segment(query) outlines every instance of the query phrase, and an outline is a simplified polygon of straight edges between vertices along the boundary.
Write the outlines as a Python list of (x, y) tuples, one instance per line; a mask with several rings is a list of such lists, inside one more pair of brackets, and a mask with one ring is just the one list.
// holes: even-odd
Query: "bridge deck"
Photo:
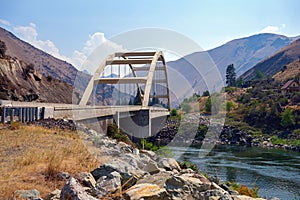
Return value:
[(10, 107), (45, 107), (45, 118), (54, 118), (58, 119), (61, 118), (73, 120), (82, 120), (101, 117), (110, 116), (120, 113), (129, 116), (126, 113), (143, 110), (149, 110), (150, 118), (154, 118), (169, 115), (169, 111), (167, 109), (160, 107), (152, 107), (154, 106), (146, 107), (129, 105), (119, 106), (89, 106), (91, 105), (84, 106), (73, 104), (67, 104), (45, 103), (27, 102), (7, 101), (3, 100), (1, 106)]

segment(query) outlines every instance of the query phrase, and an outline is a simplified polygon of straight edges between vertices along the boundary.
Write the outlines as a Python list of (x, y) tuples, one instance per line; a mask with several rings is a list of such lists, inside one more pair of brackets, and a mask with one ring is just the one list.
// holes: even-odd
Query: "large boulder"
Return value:
[(47, 196), (45, 200), (60, 200), (60, 196), (61, 190), (57, 189), (56, 189), (49, 194)]
[(204, 192), (201, 192), (200, 194), (200, 198), (198, 199), (203, 200), (209, 200), (213, 199), (224, 200), (233, 200), (231, 196), (227, 193), (224, 193), (224, 191), (218, 189), (214, 189), (212, 190), (208, 190)]
[(171, 171), (176, 170), (179, 172), (181, 169), (179, 165), (175, 159), (171, 158), (161, 158), (158, 163), (158, 167), (161, 168), (163, 168), (167, 170), (167, 171)]
[(75, 178), (71, 177), (67, 182), (63, 188), (60, 195), (60, 200), (95, 200), (97, 199), (92, 196), (90, 196)]
[(91, 188), (94, 188), (96, 186), (96, 182), (94, 178), (91, 173), (86, 172), (82, 172), (78, 174), (77, 178), (80, 183), (84, 186)]
[(165, 188), (166, 184), (166, 182), (172, 175), (172, 173), (167, 171), (161, 172), (151, 175), (147, 175), (141, 179), (137, 181), (137, 184), (149, 183), (157, 185), (161, 188)]
[(14, 195), (14, 199), (31, 200), (41, 200), (40, 196), (40, 192), (38, 190), (34, 189), (32, 190), (19, 190), (15, 191), (13, 197)]
[(142, 169), (143, 170), (150, 173), (151, 174), (155, 174), (163, 170), (161, 169), (160, 169), (155, 161), (151, 160), (148, 160), (150, 161), (146, 164), (144, 166)]
[(100, 177), (97, 181), (95, 189), (97, 190), (96, 194), (98, 195), (96, 196), (100, 196), (102, 197), (107, 195), (116, 191), (116, 190), (121, 188), (121, 175), (117, 172), (115, 171), (105, 176)]
[(130, 187), (137, 183), (135, 182), (146, 174), (146, 172), (141, 170), (137, 165), (136, 161), (132, 159), (128, 162), (123, 161), (122, 159), (118, 159), (116, 158), (94, 170), (91, 173), (98, 182), (99, 177), (100, 178), (115, 171), (119, 173), (121, 175), (122, 179), (122, 185), (126, 183), (125, 187)]
[(233, 196), (233, 200), (266, 200), (262, 198), (253, 198), (248, 196), (242, 195), (233, 195), (232, 198)]
[(142, 200), (140, 199), (147, 200), (163, 200), (168, 199), (167, 197), (167, 193), (165, 189), (161, 189), (158, 185), (145, 183), (141, 183), (143, 184), (137, 184), (130, 188), (125, 192), (124, 197), (127, 200)]
[(175, 175), (170, 178), (166, 181), (166, 188), (169, 193), (174, 197), (172, 198), (184, 198), (182, 199), (189, 198), (200, 199), (200, 193), (210, 189), (211, 187), (211, 183), (203, 182), (198, 178), (193, 177), (193, 174), (183, 174), (179, 175)]

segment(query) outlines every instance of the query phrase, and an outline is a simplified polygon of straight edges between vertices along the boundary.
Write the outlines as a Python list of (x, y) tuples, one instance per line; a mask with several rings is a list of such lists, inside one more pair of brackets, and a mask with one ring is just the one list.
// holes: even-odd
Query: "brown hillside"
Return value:
[(46, 76), (50, 75), (53, 77), (66, 82), (72, 84), (76, 76), (78, 70), (70, 64), (64, 61), (58, 59), (36, 48), (28, 43), (21, 40), (15, 36), (11, 33), (0, 27), (0, 40), (4, 41), (7, 47), (7, 51), (6, 54), (14, 58), (15, 57), (24, 62), (29, 64), (32, 63), (35, 67), (38, 72)]
[(73, 86), (60, 80), (54, 78), (49, 76), (46, 77), (37, 72), (34, 67), (27, 64), (15, 58), (8, 57), (5, 59), (0, 59), (0, 99), (3, 99), (19, 101), (37, 101), (41, 102), (64, 103), (72, 103)]
[(286, 80), (295, 78), (296, 76), (300, 76), (300, 59), (298, 59), (293, 62), (287, 65), (280, 71), (273, 76), (273, 77), (276, 81), (280, 81), (281, 82), (286, 81)]
[(257, 70), (261, 71), (264, 75), (266, 77), (270, 76), (271, 77), (277, 73), (282, 70), (289, 64), (300, 58), (300, 38), (289, 45), (285, 47), (270, 57), (259, 63), (249, 70), (244, 74), (241, 76), (246, 80), (250, 80), (255, 78)]

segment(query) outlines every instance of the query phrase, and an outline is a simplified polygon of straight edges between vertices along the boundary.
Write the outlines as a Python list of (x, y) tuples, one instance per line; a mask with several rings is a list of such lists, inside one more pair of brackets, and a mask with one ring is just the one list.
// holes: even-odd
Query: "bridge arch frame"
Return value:
[[(151, 89), (155, 70), (163, 70), (165, 75), (165, 80), (167, 95), (163, 98), (167, 98), (168, 105), (168, 110), (170, 110), (170, 93), (169, 89), (167, 71), (165, 59), (162, 51), (156, 51), (154, 52), (119, 52), (109, 55), (99, 66), (92, 77), (79, 103), (81, 106), (87, 105), (89, 99), (94, 87), (98, 84), (120, 84), (133, 83), (137, 84), (137, 86), (142, 103), (142, 108), (148, 107), (150, 96)], [(134, 77), (112, 78), (100, 78), (100, 76), (108, 65), (119, 65), (121, 64), (128, 65)], [(138, 77), (136, 74), (136, 70), (148, 71), (147, 76), (143, 77)], [(140, 83), (145, 84), (145, 88), (144, 95), (142, 95), (141, 90), (139, 86)], [(133, 64), (137, 64), (141, 65), (145, 64), (150, 64), (150, 67), (133, 67)], [(158, 69), (157, 66), (158, 62), (162, 62), (162, 69)], [(115, 58), (119, 58), (122, 57), (122, 60), (118, 60)], [(147, 59), (144, 58), (146, 55)]]

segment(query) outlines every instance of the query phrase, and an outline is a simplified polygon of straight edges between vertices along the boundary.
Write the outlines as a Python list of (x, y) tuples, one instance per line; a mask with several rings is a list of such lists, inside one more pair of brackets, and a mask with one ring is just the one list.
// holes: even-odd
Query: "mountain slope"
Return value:
[(280, 71), (276, 73), (273, 77), (275, 80), (276, 81), (283, 82), (289, 79), (292, 79), (298, 76), (299, 78), (300, 76), (300, 59), (298, 59), (289, 64)]
[(186, 56), (176, 61), (168, 62), (168, 65), (179, 72), (184, 75), (187, 80), (190, 80), (190, 84), (195, 88), (203, 88), (203, 81), (194, 82), (199, 76), (197, 78), (197, 74), (194, 68), (187, 60), (192, 62), (194, 64), (200, 69), (207, 63), (207, 56), (204, 54), (208, 54), (218, 68), (223, 79), (225, 79), (225, 75), (226, 69), (229, 64), (234, 64), (238, 76), (242, 74), (248, 70), (256, 64), (292, 42), (296, 38), (289, 38), (285, 36), (273, 34), (266, 33), (264, 34), (259, 34), (244, 38), (233, 40), (221, 46), (208, 51), (202, 52), (196, 52), (192, 54)]
[(254, 79), (258, 70), (262, 72), (263, 73), (265, 77), (271, 77), (277, 73), (287, 67), (285, 66), (295, 61), (299, 58), (300, 58), (300, 39), (298, 39), (287, 46), (283, 48), (271, 56), (257, 64), (253, 68), (249, 70), (244, 74), (242, 76), (245, 80), (249, 80)]
[(20, 60), (6, 56), (6, 58), (0, 58), (0, 99), (4, 99), (18, 101), (36, 101), (40, 102), (63, 103), (72, 103), (73, 86), (60, 80), (47, 76), (47, 77), (39, 73), (31, 66)]
[(51, 76), (55, 78), (63, 81), (67, 83), (73, 84), (78, 71), (75, 67), (70, 64), (66, 62), (56, 58), (46, 53), (41, 50), (36, 48), (30, 44), (21, 40), (11, 33), (4, 29), (0, 27), (0, 40), (4, 41), (7, 47), (6, 55), (17, 58), (22, 61), (28, 64), (32, 63), (37, 71), (45, 76)]
[[(76, 85), (76, 88), (79, 89), (79, 93), (82, 93), (86, 87), (91, 76), (87, 74), (77, 70), (75, 67), (68, 63), (52, 56), (26, 42), (21, 40), (14, 35), (8, 31), (0, 27), (0, 40), (6, 43), (7, 50), (5, 54), (8, 59), (12, 60), (16, 60), (20, 63), (23, 63), (19, 67), (17, 74), (22, 72), (27, 65), (33, 64), (33, 71), (38, 72), (45, 80), (45, 78), (53, 80), (53, 82), (59, 82), (56, 86), (62, 88), (49, 88), (50, 91), (55, 89), (60, 90), (64, 88), (65, 94), (60, 94), (64, 97), (60, 99), (60, 96), (50, 96), (49, 99), (39, 99), (40, 101), (55, 102), (63, 101), (60, 103), (66, 102), (71, 103), (70, 99), (71, 99), (73, 89), (71, 87), (72, 85)], [(2, 61), (2, 69), (12, 67), (4, 61)], [(22, 97), (25, 93), (16, 92), (16, 95), (19, 96), (18, 100), (22, 100), (21, 96)], [(42, 94), (43, 92), (47, 92), (47, 90), (43, 90), (39, 91), (37, 87), (35, 92)], [(23, 86), (18, 80), (14, 80), (18, 84), (21, 89)], [(2, 82), (7, 81), (6, 78), (10, 78), (5, 76)], [(4, 87), (5, 91), (10, 88), (10, 84), (9, 87)], [(24, 85), (25, 91), (29, 88)], [(42, 84), (43, 87), (47, 85)], [(67, 88), (65, 84), (69, 85)], [(55, 92), (51, 94), (55, 95)], [(68, 97), (65, 95), (69, 95)]]

